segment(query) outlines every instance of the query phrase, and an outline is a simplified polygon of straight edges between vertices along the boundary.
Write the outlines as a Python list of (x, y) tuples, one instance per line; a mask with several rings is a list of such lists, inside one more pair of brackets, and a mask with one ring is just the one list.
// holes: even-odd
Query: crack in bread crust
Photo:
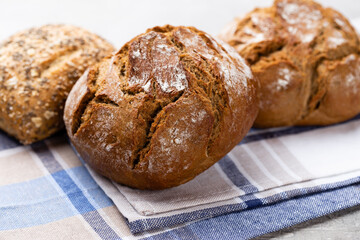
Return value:
[[(118, 182), (139, 188), (160, 189), (178, 185), (191, 179), (209, 167), (222, 157), (243, 137), (255, 118), (257, 107), (255, 93), (256, 80), (242, 58), (232, 51), (220, 45), (208, 35), (191, 27), (180, 27), (164, 26), (151, 29), (129, 41), (114, 55), (105, 59), (90, 71), (85, 85), (89, 91), (88, 96), (84, 95), (78, 109), (72, 112), (77, 121), (73, 121), (73, 134), (71, 138), (84, 160), (101, 173)], [(164, 167), (172, 164), (178, 167)], [(195, 174), (189, 170), (194, 167)], [(161, 178), (165, 179), (163, 183), (159, 182)]]
[(73, 135), (77, 135), (76, 134), (80, 128), (83, 123), (81, 120), (85, 112), (88, 105), (92, 100), (95, 96), (93, 93), (89, 93), (85, 95), (75, 112), (73, 116), (72, 126), (71, 130)]
[(227, 93), (222, 83), (216, 79), (215, 74), (211, 71), (205, 71), (211, 69), (209, 64), (206, 60), (202, 59), (200, 65), (196, 64), (196, 62), (191, 58), (187, 56), (182, 56), (181, 59), (189, 73), (190, 73), (194, 79), (193, 84), (197, 85), (197, 89), (198, 93), (206, 97), (211, 103), (212, 109), (215, 115), (215, 121), (213, 127), (212, 133), (209, 141), (208, 148), (212, 147), (212, 143), (219, 133), (220, 131), (218, 123), (222, 121), (224, 108), (228, 107), (228, 102)]
[[(254, 10), (241, 19), (237, 19), (219, 36), (234, 47), (248, 62), (252, 68), (267, 76), (261, 69), (283, 59), (272, 59), (270, 55), (284, 56), (288, 58), (289, 63), (294, 64), (305, 77), (302, 81), (306, 89), (302, 95), (304, 99), (294, 99), (298, 102), (304, 102), (302, 109), (296, 120), (284, 117), (278, 122), (271, 123), (263, 122), (267, 114), (270, 119), (277, 119), (273, 116), (271, 101), (261, 103), (268, 106), (261, 114), (261, 122), (254, 121), (258, 127), (271, 127), (301, 123), (305, 120), (314, 112), (321, 107), (327, 91), (328, 81), (318, 78), (318, 67), (326, 60), (339, 61), (353, 54), (359, 54), (359, 40), (355, 31), (346, 19), (336, 11), (329, 8), (325, 8), (313, 1), (303, 0), (275, 0), (273, 5), (269, 8), (260, 8)], [(272, 87), (268, 83), (273, 84), (273, 99), (278, 95), (277, 89), (282, 89), (287, 86), (291, 85), (290, 81), (286, 82), (281, 78), (278, 83), (260, 79), (264, 89)], [(325, 124), (320, 120), (317, 124)]]
[[(341, 54), (334, 57), (324, 56), (324, 54), (321, 54), (316, 61), (312, 64), (311, 87), (311, 91), (308, 98), (307, 104), (307, 108), (304, 112), (300, 121), (304, 119), (317, 109), (319, 109), (322, 102), (326, 94), (327, 83), (323, 81), (321, 82), (317, 82), (318, 77), (318, 68), (323, 62), (327, 60), (338, 61), (343, 59), (355, 53), (359, 54), (359, 49), (355, 49), (355, 51), (345, 52)], [(324, 26), (320, 31), (319, 35), (316, 36), (314, 41), (310, 46), (313, 50), (316, 49), (317, 45), (322, 44), (318, 42), (324, 38), (324, 31), (326, 30)], [(332, 27), (337, 30), (338, 26), (335, 22), (331, 21)]]
[(145, 158), (146, 155), (149, 151), (151, 147), (151, 141), (153, 136), (157, 130), (158, 129), (158, 125), (164, 120), (161, 116), (165, 109), (169, 104), (176, 104), (177, 101), (183, 96), (184, 92), (180, 92), (178, 96), (176, 96), (169, 102), (168, 102), (162, 106), (160, 104), (149, 114), (150, 118), (147, 123), (146, 134), (146, 140), (144, 144), (140, 148), (136, 150), (137, 154), (133, 161), (133, 170), (139, 164), (141, 160)]
[[(199, 60), (197, 63), (188, 52), (192, 49), (186, 49), (181, 42), (174, 38), (173, 28), (169, 27), (153, 29), (155, 32), (159, 33), (165, 37), (168, 44), (176, 48), (179, 53), (179, 61), (189, 75), (193, 89), (208, 99), (211, 103), (212, 108), (215, 114), (215, 120), (211, 136), (209, 141), (208, 148), (212, 147), (213, 142), (221, 131), (220, 127), (218, 123), (222, 121), (224, 108), (228, 107), (228, 99), (226, 90), (224, 84), (214, 72), (214, 62), (210, 63), (199, 53)], [(179, 100), (183, 95), (185, 91), (181, 91), (175, 95), (170, 97), (170, 100), (157, 98), (156, 94), (159, 86), (151, 77), (148, 81), (152, 82), (152, 96), (143, 104), (152, 109), (150, 111), (139, 109), (139, 113), (146, 122), (146, 134), (144, 143), (137, 147), (134, 151), (133, 168), (144, 158), (151, 147), (151, 139), (157, 129), (160, 120), (156, 121), (166, 106)], [(89, 96), (84, 98), (82, 103), (74, 116), (75, 121), (73, 127), (73, 134), (75, 135), (81, 125), (85, 123), (90, 119), (92, 104), (109, 104), (118, 108), (118, 104), (112, 100), (105, 94), (98, 95), (99, 88), (97, 79), (99, 75), (99, 69), (94, 69), (88, 78), (88, 88), (92, 90)], [(131, 99), (146, 91), (142, 88), (137, 86), (128, 86), (129, 75), (133, 64), (128, 52), (132, 45), (126, 44), (116, 55), (115, 60), (110, 64), (115, 64), (119, 66), (119, 80), (124, 82), (121, 86), (121, 90), (123, 94)], [(208, 47), (213, 51), (215, 56), (221, 59), (223, 57), (217, 51), (208, 38), (192, 28), (191, 30), (195, 34), (200, 34), (201, 38)], [(152, 48), (155, 36), (148, 41), (148, 49)], [(149, 105), (157, 105), (151, 107)]]

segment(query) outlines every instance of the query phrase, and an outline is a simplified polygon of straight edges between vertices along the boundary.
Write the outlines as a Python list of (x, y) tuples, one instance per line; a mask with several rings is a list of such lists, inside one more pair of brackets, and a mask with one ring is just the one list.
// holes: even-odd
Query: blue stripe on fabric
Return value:
[(30, 205), (38, 202), (43, 200), (45, 201), (52, 198), (60, 196), (55, 187), (51, 185), (51, 176), (47, 176), (29, 181), (13, 184), (2, 186), (0, 188), (0, 206), (15, 206), (13, 207), (24, 205)]
[(321, 191), (333, 190), (333, 189), (351, 185), (360, 182), (360, 177), (356, 177), (351, 179), (335, 183), (328, 184), (307, 188), (290, 190), (290, 191), (280, 193), (261, 199), (256, 198), (254, 195), (244, 195), (245, 199), (247, 199), (245, 203), (241, 203), (228, 205), (207, 209), (200, 210), (193, 212), (180, 214), (167, 217), (155, 218), (143, 220), (139, 220), (131, 222), (126, 221), (132, 233), (138, 233), (143, 232), (149, 230), (153, 230), (172, 226), (182, 224), (193, 221), (199, 219), (203, 219), (220, 216), (226, 213), (227, 214), (234, 212), (256, 208), (260, 206), (263, 207), (280, 201), (287, 200), (291, 197), (293, 198), (303, 196), (306, 194), (312, 194)]
[[(59, 219), (66, 218), (66, 214), (67, 208), (70, 212), (70, 216), (74, 215), (73, 208), (68, 206), (64, 207), (58, 204), (64, 202), (64, 199), (60, 198), (51, 201), (55, 201), (54, 205), (45, 206), (43, 207), (39, 205), (27, 206), (23, 207), (22, 210), (16, 209), (12, 207), (0, 208), (0, 226), (5, 227), (12, 224), (18, 225), (22, 224), (26, 225), (27, 221), (32, 227), (36, 221), (41, 222), (44, 220), (44, 223), (55, 221)], [(146, 230), (159, 228), (171, 226), (177, 224), (178, 220), (176, 218), (172, 219), (168, 218), (166, 223), (159, 224), (150, 226), (150, 228), (144, 227), (142, 228)], [(297, 196), (307, 193), (311, 193), (312, 190), (305, 190), (302, 189), (298, 190), (293, 190), (291, 193), (289, 192), (290, 197)], [(219, 214), (227, 213), (231, 211), (239, 211), (238, 205), (226, 208), (230, 211), (223, 211), (217, 209), (212, 211), (213, 214), (215, 212)], [(273, 203), (277, 201), (284, 197), (276, 196), (271, 196), (267, 202), (268, 203)], [(19, 219), (12, 219), (17, 213), (9, 214), (9, 212), (16, 210), (19, 215), (24, 216)], [(313, 190), (314, 192), (322, 190), (328, 190), (327, 186), (316, 189)], [(200, 218), (207, 215), (199, 212), (195, 214)], [(3, 137), (10, 139), (9, 137), (0, 132), (0, 138)], [(50, 213), (54, 214), (48, 217), (50, 218), (43, 219), (44, 215), (48, 216), (49, 212)], [(31, 216), (35, 216), (39, 219), (31, 219)], [(183, 223), (191, 220), (182, 219)], [(31, 211), (35, 212), (40, 214), (30, 214)], [(332, 187), (337, 187), (341, 185), (336, 184)], [(47, 214), (42, 215), (41, 212), (47, 212)], [(207, 217), (217, 216), (216, 214), (214, 215), (210, 215)], [(14, 144), (13, 147), (20, 145), (18, 144)], [(56, 169), (50, 166), (49, 169)], [(57, 212), (61, 208), (62, 212)], [(138, 223), (138, 225), (143, 225), (143, 223)], [(350, 181), (345, 184), (351, 184)], [(97, 191), (100, 197), (100, 192), (105, 193)], [(155, 220), (159, 222), (159, 219), (155, 219)], [(1, 146), (1, 139), (0, 141), (0, 148)], [(358, 182), (359, 180), (353, 181)], [(59, 166), (55, 164), (54, 166)], [(74, 176), (68, 174), (72, 177)], [(180, 216), (181, 218), (184, 216)]]
[[(322, 216), (344, 209), (355, 206), (360, 204), (360, 185), (352, 185), (346, 187), (291, 200), (280, 202), (276, 204), (242, 211), (200, 221), (191, 223), (184, 227), (190, 229), (197, 238), (202, 239), (249, 239), (282, 229), (315, 218)], [(153, 238), (144, 238), (147, 239), (167, 239), (168, 233), (155, 235)]]
[(37, 155), (42, 162), (44, 166), (48, 171), (50, 174), (63, 170), (62, 166), (56, 161), (53, 155), (44, 142), (38, 142), (31, 145), (31, 146), (33, 150)]
[(52, 176), (56, 182), (61, 188), (68, 196), (69, 199), (72, 203), (74, 207), (78, 210), (80, 214), (83, 214), (87, 212), (94, 211), (96, 210), (87, 199), (80, 189), (75, 184), (69, 176), (65, 171), (62, 171), (52, 174)]
[[(69, 201), (67, 195), (61, 195), (50, 182), (53, 181), (51, 176), (46, 176), (41, 178), (36, 179), (26, 182), (13, 184), (0, 187), (0, 215), (0, 229), (4, 230), (22, 228), (45, 224), (54, 221), (77, 215), (79, 213), (74, 211), (74, 208), (69, 205)], [(88, 185), (84, 184), (87, 188), (81, 188), (81, 191), (91, 196), (91, 200), (98, 208), (102, 208), (112, 206), (113, 202), (108, 198), (99, 186)], [(83, 167), (78, 167), (67, 171), (76, 172), (80, 174), (86, 174), (90, 176), (88, 172), (78, 170)], [(86, 179), (89, 177), (82, 177), (82, 179)], [(72, 194), (78, 194), (78, 192), (74, 192)], [(17, 215), (16, 219), (13, 218)]]
[(87, 212), (82, 215), (83, 217), (100, 237), (103, 239), (116, 240), (121, 240), (121, 239), (108, 224), (104, 221), (102, 217), (99, 213), (98, 211), (94, 211), (90, 212)]
[(255, 193), (259, 191), (255, 186), (250, 183), (248, 179), (246, 179), (238, 169), (233, 161), (227, 156), (226, 156), (218, 162), (222, 170), (235, 186), (244, 191), (246, 195), (242, 196), (239, 197), (244, 201), (248, 208), (257, 207), (258, 207), (264, 204), (263, 203), (260, 199), (258, 199), (251, 193)]
[(278, 193), (272, 196), (267, 197), (263, 199), (267, 204), (271, 204), (277, 202), (281, 197), (283, 201), (284, 200), (283, 196), (284, 192), (287, 196), (289, 196), (286, 200), (292, 198), (300, 197), (302, 196), (320, 192), (344, 187), (350, 185), (355, 184), (360, 182), (360, 177), (357, 177), (350, 179), (339, 182), (321, 185), (307, 188), (289, 190), (289, 191)]
[(246, 205), (249, 207), (247, 208), (253, 208), (258, 207), (263, 205), (262, 201), (259, 199), (255, 199), (251, 200), (245, 201)]
[(35, 203), (27, 205), (0, 207), (0, 230), (10, 230), (40, 225), (59, 220), (67, 218), (75, 215), (73, 207), (68, 203), (68, 199), (65, 197), (56, 197), (48, 200)]
[(80, 188), (87, 189), (93, 188), (95, 187), (99, 187), (98, 185), (89, 173), (85, 166), (81, 166), (79, 167), (72, 168), (68, 170), (67, 171), (67, 172), (71, 178), (77, 181)]
[(138, 220), (131, 222), (126, 221), (132, 233), (138, 233), (143, 232), (149, 230), (153, 230), (172, 226), (181, 224), (200, 219), (208, 218), (221, 215), (226, 213), (243, 210), (248, 206), (244, 203), (238, 203), (234, 204), (225, 205), (220, 207), (215, 207), (196, 211), (169, 216), (167, 217), (153, 218)]
[(357, 115), (357, 116), (345, 122), (340, 123), (326, 126), (318, 126), (290, 127), (285, 129), (274, 131), (269, 131), (256, 134), (250, 135), (245, 136), (244, 138), (238, 145), (244, 144), (265, 139), (269, 139), (289, 135), (301, 133), (317, 129), (324, 128), (333, 127), (338, 125), (345, 124), (350, 122), (355, 121), (360, 119), (360, 115)]
[(67, 170), (67, 172), (74, 182), (82, 191), (92, 205), (97, 209), (106, 207), (114, 205), (112, 201), (103, 191), (94, 180), (89, 173), (87, 169), (83, 166), (79, 167), (77, 167)]
[(0, 130), (0, 151), (3, 150), (12, 148), (17, 147), (21, 145), (18, 141), (11, 137), (7, 135), (7, 134)]
[[(47, 201), (48, 199), (67, 196), (59, 193), (52, 184), (53, 179), (51, 175), (24, 182), (18, 183), (2, 186), (0, 186), (0, 206), (14, 206), (29, 205), (37, 203), (41, 201)], [(81, 166), (66, 170), (67, 172), (72, 178), (76, 180), (80, 189), (84, 194), (88, 194), (91, 198), (91, 202), (96, 205), (96, 209), (111, 206), (113, 206), (113, 202), (108, 198), (101, 188), (97, 185), (88, 172), (85, 167)]]
[(236, 186), (242, 190), (247, 194), (251, 193), (258, 192), (258, 190), (255, 186), (250, 183), (248, 179), (246, 179), (238, 169), (232, 160), (227, 155), (222, 159), (218, 162), (218, 163), (222, 170), (226, 175), (233, 183)]
[[(94, 206), (90, 203), (84, 194), (74, 182), (71, 178), (66, 171), (58, 171), (61, 166), (54, 157), (44, 142), (40, 142), (32, 145), (32, 148), (42, 161), (44, 166), (48, 168), (49, 172), (53, 173), (52, 176), (56, 182), (67, 195), (68, 198), (77, 210), (84, 218), (99, 236), (103, 239), (121, 239), (116, 233), (106, 222), (97, 211)], [(92, 211), (92, 214), (88, 213)]]
[(246, 193), (246, 195), (240, 197), (244, 199), (244, 203), (236, 204), (232, 204), (219, 207), (211, 208), (197, 211), (190, 213), (181, 214), (173, 216), (153, 219), (138, 220), (132, 222), (128, 222), (128, 224), (132, 233), (138, 233), (143, 231), (156, 229), (170, 226), (184, 223), (198, 219), (216, 216), (227, 213), (231, 212), (238, 211), (251, 207), (257, 207), (263, 205), (262, 201), (254, 196), (252, 193), (258, 192), (258, 189), (249, 182), (241, 173), (231, 159), (227, 156), (226, 156), (218, 162), (219, 165), (223, 171), (227, 176), (234, 184)]

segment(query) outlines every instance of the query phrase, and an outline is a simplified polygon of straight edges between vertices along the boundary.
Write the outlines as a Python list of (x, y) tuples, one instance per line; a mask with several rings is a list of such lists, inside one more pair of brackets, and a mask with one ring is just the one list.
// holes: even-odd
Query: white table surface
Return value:
[[(4, 39), (17, 31), (34, 26), (38, 26), (50, 23), (67, 23), (83, 27), (102, 36), (119, 48), (126, 42), (138, 34), (153, 26), (169, 24), (176, 25), (191, 25), (216, 36), (225, 25), (237, 15), (241, 15), (256, 7), (271, 6), (272, 0), (186, 0), (181, 1), (161, 0), (126, 0), (38, 0), (0, 0), (0, 40)], [(267, 235), (258, 239), (270, 238), (291, 239), (360, 239), (360, 225), (356, 223), (360, 222), (360, 207), (350, 209), (315, 220), (272, 234)], [(354, 0), (318, 0), (325, 6), (333, 7), (350, 19), (360, 18), (360, 1)]]

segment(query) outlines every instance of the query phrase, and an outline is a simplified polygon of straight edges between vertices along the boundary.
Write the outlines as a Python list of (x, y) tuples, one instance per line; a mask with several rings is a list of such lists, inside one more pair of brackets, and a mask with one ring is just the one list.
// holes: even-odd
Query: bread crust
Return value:
[[(261, 86), (259, 93), (260, 97), (260, 105), (259, 114), (254, 125), (258, 127), (273, 127), (297, 125), (329, 125), (350, 119), (360, 113), (360, 73), (359, 42), (356, 32), (345, 17), (331, 8), (325, 8), (311, 0), (276, 0), (271, 7), (255, 9), (242, 18), (235, 19), (223, 32), (220, 37), (236, 49), (250, 64), (255, 76), (259, 79)], [(347, 61), (351, 64), (343, 64)]]
[(250, 69), (242, 58), (229, 46), (220, 44), (207, 34), (192, 27), (176, 27), (168, 26), (155, 27), (129, 41), (114, 56), (106, 58), (87, 73), (76, 83), (66, 102), (64, 118), (68, 133), (73, 144), (85, 161), (99, 173), (115, 181), (135, 188), (146, 189), (162, 189), (176, 186), (189, 181), (212, 165), (232, 149), (245, 135), (252, 125), (258, 111), (256, 93), (258, 81), (254, 79)]
[(66, 98), (73, 85), (89, 66), (95, 63), (113, 51), (113, 47), (108, 42), (96, 35), (78, 27), (67, 25), (45, 25), (20, 32), (10, 37), (0, 44), (0, 105), (1, 109), (0, 116), (0, 128), (16, 138), (23, 144), (29, 144), (47, 137), (63, 128), (63, 110)]

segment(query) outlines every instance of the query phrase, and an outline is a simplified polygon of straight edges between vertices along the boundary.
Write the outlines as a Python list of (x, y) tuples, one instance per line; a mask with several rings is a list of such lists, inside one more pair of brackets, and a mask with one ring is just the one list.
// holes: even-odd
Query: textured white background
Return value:
[[(81, 26), (102, 36), (119, 48), (127, 41), (151, 27), (158, 25), (170, 24), (175, 25), (192, 25), (213, 35), (217, 35), (226, 24), (236, 16), (241, 15), (256, 7), (271, 6), (272, 0), (185, 0), (181, 1), (163, 0), (88, 0), (0, 0), (0, 41), (20, 30), (49, 23), (67, 23)], [(258, 239), (265, 239), (273, 237), (283, 239), (359, 239), (360, 233), (360, 226), (356, 223), (360, 222), (360, 206), (341, 213), (337, 213), (285, 230), (280, 233), (270, 234)], [(350, 19), (360, 18), (360, 1), (354, 0), (319, 0), (323, 5), (335, 8)]]

